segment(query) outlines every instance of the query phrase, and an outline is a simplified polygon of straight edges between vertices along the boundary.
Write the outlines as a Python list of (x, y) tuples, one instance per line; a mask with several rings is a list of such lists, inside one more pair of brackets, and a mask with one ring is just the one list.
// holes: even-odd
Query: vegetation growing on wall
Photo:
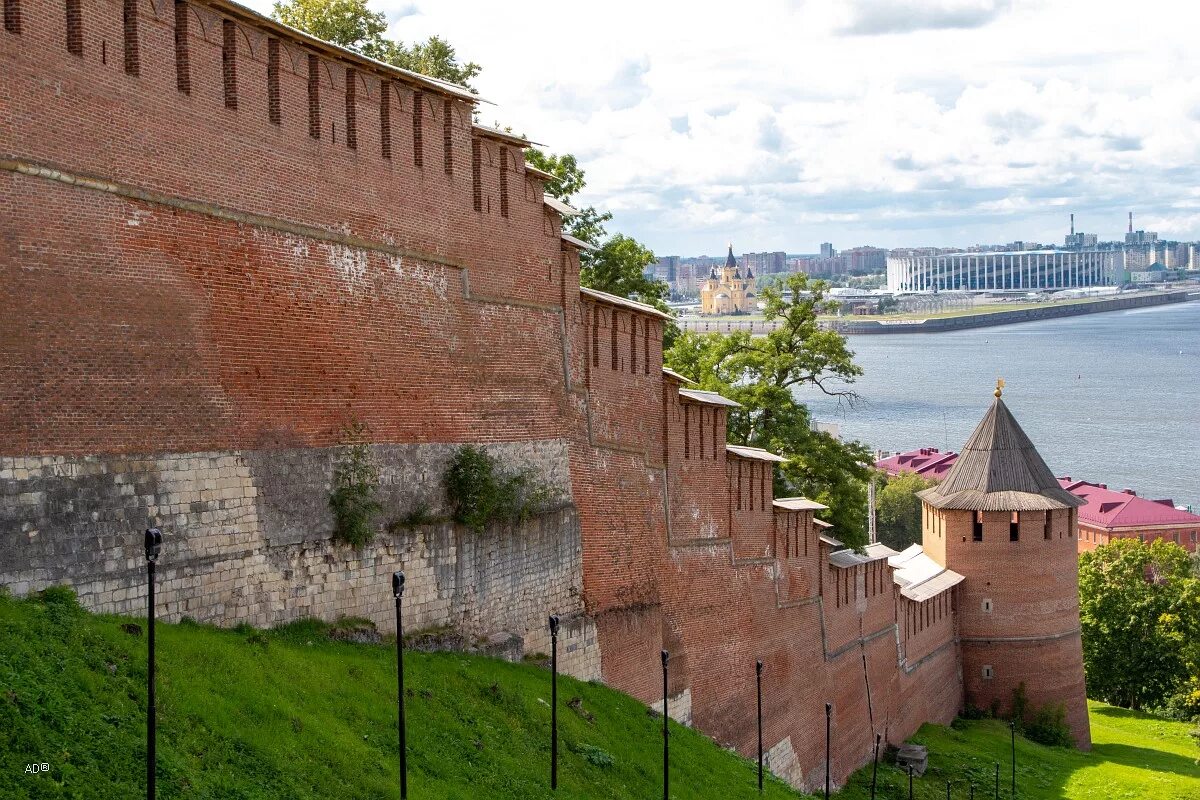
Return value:
[(1072, 747), (1074, 743), (1071, 731), (1065, 719), (1065, 706), (1061, 703), (1048, 705), (1038, 708), (1030, 706), (1023, 681), (1013, 691), (1013, 699), (1011, 721), (1015, 724), (1018, 731), (1031, 740), (1047, 746)]
[(521, 523), (545, 509), (555, 496), (553, 488), (542, 482), (532, 470), (512, 472), (504, 469), (483, 449), (468, 445), (458, 449), (447, 470), (444, 481), (454, 520), (480, 533), (492, 522)]
[(365, 424), (355, 421), (343, 428), (340, 441), (341, 453), (334, 469), (330, 506), (335, 518), (334, 539), (358, 547), (368, 544), (375, 536), (374, 519), (382, 508), (376, 498), (379, 482), (378, 470), (373, 458), (368, 440), (368, 429)]

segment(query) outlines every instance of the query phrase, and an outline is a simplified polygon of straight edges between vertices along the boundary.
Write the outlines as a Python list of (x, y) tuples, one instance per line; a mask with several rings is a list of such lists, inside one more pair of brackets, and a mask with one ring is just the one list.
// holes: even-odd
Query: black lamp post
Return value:
[(407, 798), (406, 730), (404, 704), (403, 633), (402, 620), (402, 599), (405, 581), (405, 574), (401, 571), (394, 571), (392, 578), (392, 589), (395, 600), (396, 618), (396, 643), (398, 686), (398, 715), (400, 775), (400, 795), (403, 800)]
[(913, 767), (911, 763), (907, 767), (908, 771), (909, 787), (909, 800), (913, 800)]
[(826, 760), (825, 790), (824, 795), (826, 800), (830, 797), (831, 781), (831, 726), (832, 704), (827, 702), (825, 705), (827, 724), (826, 725)]
[(760, 794), (763, 792), (763, 737), (762, 714), (762, 680), (763, 662), (759, 659), (756, 663), (757, 721), (757, 744), (758, 766), (758, 790)]
[(551, 789), (556, 791), (557, 785), (558, 751), (557, 720), (557, 641), (560, 619), (558, 615), (550, 615), (549, 620), (549, 626), (552, 642), (551, 664), (552, 672), (552, 698), (551, 703), (552, 717), (551, 721), (552, 729), (551, 770)]
[(1015, 720), (1010, 722), (1011, 738), (1012, 768), (1012, 775), (1011, 796), (1015, 800), (1016, 796), (1015, 784), (1016, 780), (1016, 763), (1015, 740)]
[(881, 734), (877, 734), (876, 737), (874, 751), (872, 776), (871, 789), (871, 800), (875, 800), (876, 792), (876, 785), (877, 771), (879, 748), (881, 740)]
[(669, 653), (665, 649), (661, 651), (661, 658), (663, 682), (663, 800), (669, 800), (669, 749), (668, 708), (668, 669)]
[(148, 600), (147, 611), (148, 633), (148, 698), (146, 783), (148, 800), (154, 800), (156, 793), (156, 708), (155, 685), (155, 602), (154, 595), (156, 562), (161, 550), (162, 534), (158, 528), (148, 528), (144, 534), (144, 545), (148, 571)]

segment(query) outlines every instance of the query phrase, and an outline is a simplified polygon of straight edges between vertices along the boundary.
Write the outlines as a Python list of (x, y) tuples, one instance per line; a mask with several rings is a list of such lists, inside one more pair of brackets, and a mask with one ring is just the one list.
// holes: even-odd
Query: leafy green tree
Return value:
[(644, 268), (657, 260), (654, 253), (635, 240), (622, 234), (615, 234), (607, 240), (582, 263), (580, 278), (583, 285), (624, 297), (633, 298), (645, 303), (665, 309), (666, 283), (645, 277)]
[(576, 157), (570, 154), (562, 155), (547, 153), (531, 146), (525, 153), (526, 162), (546, 172), (555, 175), (556, 179), (545, 184), (545, 191), (560, 200), (569, 203), (571, 198), (586, 186), (584, 171), (579, 167)]
[(1089, 696), (1131, 709), (1156, 708), (1185, 687), (1189, 677), (1195, 677), (1200, 664), (1200, 579), (1194, 578), (1187, 551), (1174, 543), (1158, 540), (1148, 544), (1125, 538), (1080, 555), (1079, 570), (1083, 648)]
[(439, 36), (434, 35), (424, 42), (414, 43), (406, 47), (398, 43), (389, 42), (390, 47), (381, 59), (396, 66), (466, 87), (474, 91), (471, 81), (481, 73), (482, 67), (474, 62), (461, 63), (453, 46)]
[(272, 15), (280, 22), (324, 40), (373, 57), (378, 51), (388, 26), (384, 14), (369, 11), (364, 0), (290, 0), (290, 2), (275, 2)]
[(915, 543), (920, 543), (922, 538), (921, 523), (922, 517), (920, 500), (917, 496), (917, 492), (933, 487), (935, 483), (911, 472), (904, 472), (897, 476), (888, 478), (876, 495), (877, 515), (877, 530), (880, 542), (897, 550), (902, 550)]
[[(717, 334), (682, 333), (667, 354), (667, 364), (705, 389), (716, 391), (740, 403), (743, 408), (730, 410), (729, 439), (733, 442), (762, 447), (789, 459), (776, 478), (776, 495), (801, 494), (830, 506), (829, 521), (835, 525), (834, 534), (851, 547), (866, 544), (867, 481), (874, 472), (870, 451), (858, 442), (844, 442), (812, 429), (809, 411), (792, 393), (799, 386), (815, 386), (827, 394), (853, 402), (858, 396), (848, 387), (861, 373), (843, 335), (819, 327), (817, 317), (829, 309), (828, 284), (799, 273), (788, 276), (782, 287), (768, 287), (761, 292), (766, 320), (780, 323), (765, 336), (752, 337), (748, 332)], [(783, 288), (791, 291), (791, 298), (784, 298)]]
[(442, 80), (473, 88), (469, 82), (480, 73), (481, 67), (473, 62), (461, 63), (453, 46), (438, 36), (408, 46), (385, 37), (388, 25), (384, 13), (371, 11), (364, 0), (291, 0), (274, 4), (273, 15), (277, 20), (322, 39), (386, 63)]
[[(605, 223), (611, 221), (613, 215), (588, 206), (579, 209), (579, 214), (563, 221), (565, 232), (593, 246), (595, 250), (581, 252), (581, 285), (648, 304), (670, 314), (666, 301), (669, 294), (667, 283), (645, 277), (645, 267), (655, 262), (656, 258), (652, 251), (631, 237), (616, 234), (606, 239)], [(586, 186), (585, 173), (572, 154), (550, 154), (535, 148), (527, 148), (526, 162), (557, 177), (546, 183), (546, 192), (568, 204), (574, 195)], [(670, 348), (679, 332), (678, 326), (669, 321), (664, 330), (664, 348)]]

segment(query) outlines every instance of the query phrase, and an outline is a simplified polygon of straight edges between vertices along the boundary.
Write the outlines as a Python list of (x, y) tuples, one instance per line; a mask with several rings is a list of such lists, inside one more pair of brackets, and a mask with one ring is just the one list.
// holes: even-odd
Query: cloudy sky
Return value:
[[(716, 253), (731, 239), (736, 250), (817, 251), (818, 245), (955, 246), (1020, 239), (1060, 243), (1073, 210), (1079, 229), (1118, 239), (1131, 209), (1139, 226), (1176, 239), (1200, 239), (1200, 6), (1183, 0), (733, 0), (502, 3), (478, 0), (368, 0), (389, 17), (392, 37), (407, 41), (439, 34), (485, 68), (476, 86), (495, 106), (482, 106), (482, 121), (504, 123), (559, 152), (574, 152), (587, 171), (589, 186), (577, 201), (614, 212), (612, 229), (635, 235), (660, 255)], [(250, 0), (250, 6), (269, 12), (270, 0)]]

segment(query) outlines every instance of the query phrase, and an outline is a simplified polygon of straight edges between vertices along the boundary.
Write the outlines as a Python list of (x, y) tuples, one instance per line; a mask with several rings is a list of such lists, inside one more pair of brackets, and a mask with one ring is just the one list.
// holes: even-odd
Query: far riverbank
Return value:
[[(854, 317), (826, 318), (821, 324), (845, 335), (936, 333), (1013, 324), (1066, 317), (1128, 310), (1199, 300), (1200, 292), (1184, 289), (1175, 291), (1127, 293), (1114, 297), (1002, 306), (999, 310), (989, 310), (988, 306), (927, 316), (901, 315), (878, 317)], [(765, 334), (774, 327), (760, 316), (747, 315), (740, 317), (705, 318), (701, 317), (681, 318), (678, 324), (687, 331), (728, 333), (747, 330), (755, 335)]]

